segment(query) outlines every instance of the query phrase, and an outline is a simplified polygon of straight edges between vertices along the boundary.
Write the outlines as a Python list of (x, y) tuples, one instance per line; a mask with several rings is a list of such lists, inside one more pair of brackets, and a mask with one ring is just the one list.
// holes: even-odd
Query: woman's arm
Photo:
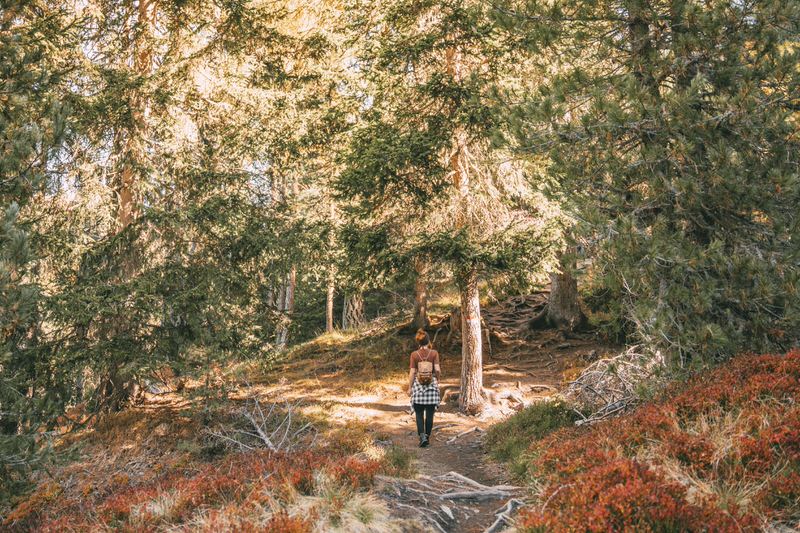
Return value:
[(441, 371), (439, 356), (438, 352), (437, 351), (434, 360), (434, 371), (436, 379), (438, 380), (440, 379)]
[(412, 387), (416, 373), (416, 369), (412, 368), (409, 372), (408, 390), (408, 394), (411, 395)]

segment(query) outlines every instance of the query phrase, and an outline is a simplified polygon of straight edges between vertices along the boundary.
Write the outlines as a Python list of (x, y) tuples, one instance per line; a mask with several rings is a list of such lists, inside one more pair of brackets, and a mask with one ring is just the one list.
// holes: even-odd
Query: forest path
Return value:
[[(487, 428), (528, 404), (554, 394), (575, 369), (582, 367), (604, 350), (591, 335), (566, 336), (557, 330), (529, 331), (520, 315), (531, 317), (530, 310), (532, 297), (520, 298), (486, 310), (486, 320), (493, 347), (484, 344), (484, 387), (489, 398), (487, 409), (479, 416), (466, 416), (458, 412), (457, 400), (444, 401), (436, 411), (431, 447), (419, 449), (414, 417), (407, 392), (407, 370), (392, 372), (377, 380), (359, 382), (359, 373), (348, 368), (342, 357), (310, 363), (306, 361), (292, 373), (289, 369), (285, 378), (269, 387), (268, 394), (302, 402), (308, 414), (320, 416), (343, 428), (356, 427), (367, 431), (377, 446), (399, 446), (416, 456), (417, 479), (380, 478), (377, 491), (397, 516), (428, 522), (426, 527), (412, 526), (407, 531), (483, 532), (495, 522), (497, 509), (525, 494), (507, 487), (511, 483), (503, 466), (493, 462), (484, 450), (483, 441)], [(458, 342), (446, 345), (441, 335), (437, 347), (441, 352), (442, 378), (439, 383), (445, 400), (458, 390), (461, 368)], [(472, 492), (474, 497), (454, 499), (444, 493)], [(501, 490), (491, 490), (498, 486), (506, 487)]]

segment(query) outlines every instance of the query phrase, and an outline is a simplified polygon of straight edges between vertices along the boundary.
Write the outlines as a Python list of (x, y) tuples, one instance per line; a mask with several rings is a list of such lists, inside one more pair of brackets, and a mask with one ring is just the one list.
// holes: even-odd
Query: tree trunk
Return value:
[(482, 371), (482, 345), (479, 296), (477, 275), (476, 268), (471, 268), (460, 281), (461, 313), (462, 354), (461, 388), (459, 398), (459, 404), (461, 411), (467, 414), (478, 414), (483, 410), (485, 399), (483, 392)]
[(580, 307), (577, 286), (577, 280), (573, 277), (568, 269), (562, 266), (561, 272), (550, 273), (551, 285), (551, 290), (547, 306), (547, 322), (556, 327), (573, 331), (585, 326), (586, 318)]
[[(148, 116), (150, 107), (146, 96), (137, 91), (130, 98), (132, 126), (128, 132), (123, 151), (123, 162), (117, 195), (118, 199), (116, 219), (118, 232), (124, 229), (139, 215), (139, 204), (136, 194), (136, 187), (142, 167)], [(153, 0), (138, 0), (137, 16), (133, 46), (133, 69), (136, 76), (147, 77), (151, 75), (153, 66), (153, 50), (150, 42), (156, 22), (157, 2)]]
[(294, 308), (294, 297), (296, 285), (296, 269), (293, 265), (287, 278), (286, 285), (280, 289), (280, 296), (278, 304), (281, 315), (279, 319), (279, 323), (276, 329), (276, 347), (279, 349), (284, 349), (288, 342), (288, 335), (291, 318)]
[[(475, 265), (462, 265), (462, 275), (458, 282), (460, 293), (461, 307), (462, 366), (459, 402), (461, 411), (467, 414), (477, 414), (483, 410), (485, 399), (483, 392), (482, 371), (482, 351), (480, 306), (478, 288), (477, 269)], [(456, 127), (452, 135), (453, 149), (448, 162), (453, 179), (453, 184), (457, 201), (457, 209), (454, 215), (454, 227), (456, 231), (474, 226), (473, 201), (470, 184), (469, 142), (467, 132), (464, 127)], [(445, 57), (448, 74), (457, 82), (461, 82), (465, 75), (462, 53), (455, 47), (451, 47), (446, 50)]]
[(344, 300), (342, 323), (342, 328), (346, 330), (357, 328), (365, 323), (363, 296), (361, 292), (352, 294), (346, 296)]
[(560, 271), (550, 273), (551, 289), (547, 304), (543, 310), (531, 320), (530, 325), (531, 329), (540, 329), (551, 327), (572, 331), (580, 329), (586, 325), (587, 320), (580, 306), (576, 279), (572, 276), (571, 271), (565, 263), (564, 257), (560, 257)]
[(416, 328), (423, 329), (429, 325), (429, 320), (427, 311), (428, 307), (428, 296), (427, 269), (423, 259), (418, 259), (415, 264), (416, 275), (414, 291), (414, 309), (413, 322)]
[[(335, 257), (332, 257), (328, 272), (327, 296), (326, 303), (326, 332), (331, 334), (334, 330), (334, 306), (336, 270)], [(331, 227), (328, 242), (331, 253), (335, 250), (335, 234), (333, 230), (336, 219), (336, 211), (334, 202), (332, 200), (329, 207), (329, 223)]]
[(332, 271), (329, 277), (327, 289), (326, 310), (326, 332), (331, 334), (334, 330), (334, 305), (335, 289), (333, 272)]
[[(117, 130), (115, 137), (115, 150), (120, 152), (121, 166), (118, 180), (115, 184), (116, 201), (115, 232), (119, 233), (126, 229), (140, 214), (140, 201), (136, 191), (145, 163), (145, 149), (148, 130), (147, 121), (150, 109), (150, 102), (144, 88), (135, 88), (129, 98), (131, 121), (130, 127)], [(157, 0), (139, 0), (136, 10), (136, 16), (133, 26), (134, 35), (130, 58), (134, 75), (141, 78), (148, 78), (152, 74), (154, 62), (152, 42), (157, 14)], [(129, 402), (136, 389), (135, 376), (125, 369), (125, 361), (113, 357), (108, 363), (108, 377), (98, 390), (106, 410), (117, 411)], [(121, 251), (119, 269), (116, 275), (120, 283), (125, 283), (135, 276), (137, 265), (136, 248), (130, 247)], [(102, 326), (99, 335), (107, 341), (119, 336), (129, 325), (125, 316), (118, 316)]]

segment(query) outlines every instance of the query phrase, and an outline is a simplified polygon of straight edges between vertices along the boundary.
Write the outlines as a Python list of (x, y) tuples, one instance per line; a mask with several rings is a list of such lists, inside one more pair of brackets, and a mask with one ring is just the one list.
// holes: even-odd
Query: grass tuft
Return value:
[(387, 474), (397, 477), (410, 478), (416, 474), (416, 468), (414, 463), (415, 455), (411, 452), (397, 445), (393, 445), (386, 449), (383, 459)]
[(518, 478), (523, 478), (527, 470), (527, 461), (523, 455), (534, 440), (541, 439), (554, 431), (563, 427), (573, 425), (578, 418), (577, 414), (565, 404), (559, 401), (542, 401), (529, 406), (502, 422), (493, 426), (488, 432), (486, 442), (491, 455), (494, 459), (508, 463), (512, 474)]

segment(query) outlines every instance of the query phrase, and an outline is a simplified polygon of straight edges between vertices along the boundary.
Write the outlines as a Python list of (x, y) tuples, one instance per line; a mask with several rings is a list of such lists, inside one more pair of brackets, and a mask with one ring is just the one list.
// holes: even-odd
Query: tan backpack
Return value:
[(419, 350), (420, 359), (417, 364), (417, 380), (422, 385), (428, 385), (432, 383), (433, 379), (433, 362), (428, 360), (428, 356), (430, 356), (430, 350), (426, 348), (427, 353), (424, 360), (423, 358), (422, 349)]

